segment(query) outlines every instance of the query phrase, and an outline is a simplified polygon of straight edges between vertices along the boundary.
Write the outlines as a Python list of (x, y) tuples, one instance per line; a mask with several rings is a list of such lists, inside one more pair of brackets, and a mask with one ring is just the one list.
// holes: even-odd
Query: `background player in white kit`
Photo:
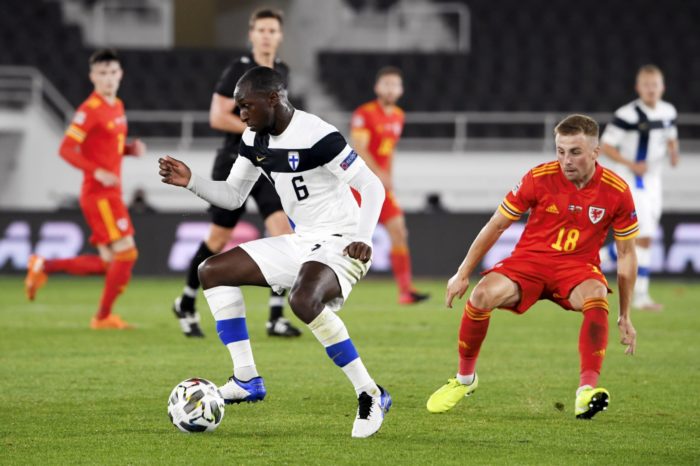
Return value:
[[(159, 160), (162, 182), (185, 187), (212, 204), (233, 210), (241, 205), (262, 173), (273, 183), (287, 214), (296, 225), (296, 233), (256, 240), (209, 258), (200, 266), (199, 275), (206, 298), (216, 321), (218, 334), (231, 353), (235, 374), (219, 389), (228, 403), (261, 401), (267, 393), (262, 378), (257, 372), (247, 331), (241, 285), (270, 286), (274, 290), (291, 289), (289, 296), (290, 307), (324, 346), (329, 357), (342, 369), (353, 385), (358, 396), (358, 409), (352, 432), (352, 437), (367, 437), (378, 431), (391, 404), (391, 396), (375, 383), (364, 366), (341, 319), (335, 313), (347, 298), (352, 288), (367, 272), (372, 254), (371, 239), (384, 198), (384, 186), (335, 128), (317, 117), (293, 108), (288, 101), (283, 77), (271, 68), (257, 67), (246, 72), (237, 83), (234, 97), (241, 110), (240, 117), (248, 126), (244, 133), (237, 158), (226, 181), (212, 181), (192, 174), (184, 163), (168, 157)], [(349, 187), (359, 191), (363, 199), (362, 208), (358, 207)]]
[[(671, 166), (675, 167), (679, 161), (679, 149), (676, 122), (677, 112), (673, 105), (661, 99), (665, 90), (663, 74), (659, 68), (654, 65), (645, 65), (639, 69), (636, 79), (636, 90), (640, 98), (616, 110), (613, 121), (607, 125), (601, 139), (603, 152), (615, 162), (615, 166), (610, 167), (627, 182), (631, 189), (637, 213), (640, 231), (636, 241), (638, 264), (638, 275), (634, 292), (633, 307), (645, 310), (661, 310), (663, 306), (653, 301), (649, 294), (649, 282), (651, 259), (651, 245), (658, 228), (662, 210), (662, 172), (664, 160), (668, 155)], [(614, 242), (601, 250), (601, 259), (603, 263), (616, 259)]]

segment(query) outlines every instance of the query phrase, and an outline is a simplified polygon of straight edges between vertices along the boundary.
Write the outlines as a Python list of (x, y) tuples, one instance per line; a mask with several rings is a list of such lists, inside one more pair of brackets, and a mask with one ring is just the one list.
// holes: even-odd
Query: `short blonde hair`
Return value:
[(587, 136), (598, 138), (599, 134), (599, 125), (594, 119), (588, 116), (580, 114), (572, 114), (560, 121), (557, 125), (554, 130), (555, 135), (574, 135), (582, 133)]
[(660, 75), (663, 80), (663, 73), (659, 67), (653, 64), (647, 64), (640, 67), (637, 73), (637, 77), (638, 77), (643, 74), (656, 74)]

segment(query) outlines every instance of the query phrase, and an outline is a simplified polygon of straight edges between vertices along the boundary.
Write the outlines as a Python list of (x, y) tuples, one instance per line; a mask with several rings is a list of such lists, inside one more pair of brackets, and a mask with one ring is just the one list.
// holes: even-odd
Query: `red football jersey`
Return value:
[(551, 258), (558, 257), (583, 261), (599, 265), (599, 251), (605, 240), (610, 227), (612, 226), (615, 239), (622, 240), (631, 239), (637, 236), (639, 229), (633, 199), (628, 185), (615, 173), (597, 164), (594, 175), (587, 185), (580, 190), (565, 177), (557, 161), (540, 165), (530, 170), (505, 198), (499, 208), (500, 213), (512, 220), (517, 220), (529, 209), (530, 215), (523, 233), (511, 257), (526, 258), (547, 257)]
[(121, 194), (121, 186), (105, 187), (95, 179), (93, 173), (96, 168), (103, 168), (121, 177), (121, 165), (127, 133), (127, 123), (123, 103), (118, 97), (113, 104), (108, 103), (104, 98), (94, 91), (78, 108), (72, 121), (65, 134), (65, 138), (70, 138), (80, 144), (80, 157), (72, 162), (84, 170), (84, 179), (82, 187), (82, 195), (115, 191)]
[(383, 170), (391, 171), (391, 167), (394, 149), (402, 133), (405, 119), (404, 113), (400, 108), (395, 106), (393, 112), (387, 115), (377, 100), (363, 104), (357, 108), (353, 114), (351, 124), (351, 129), (353, 133), (358, 132), (366, 132), (370, 135), (368, 149), (374, 159)]

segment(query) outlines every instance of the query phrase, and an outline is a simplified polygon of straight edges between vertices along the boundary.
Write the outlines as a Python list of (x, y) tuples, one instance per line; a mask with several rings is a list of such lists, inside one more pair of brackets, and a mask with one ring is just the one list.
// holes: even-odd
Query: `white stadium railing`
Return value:
[[(403, 137), (398, 147), (409, 150), (436, 150), (458, 152), (473, 150), (498, 150), (503, 151), (532, 150), (553, 151), (553, 127), (567, 113), (555, 112), (406, 112), (406, 125), (439, 125), (449, 127), (450, 137)], [(58, 90), (36, 68), (16, 66), (0, 66), (0, 105), (45, 104), (65, 125), (71, 120), (74, 109)], [(163, 138), (151, 138), (152, 143), (174, 146), (181, 150), (186, 150), (196, 145), (202, 147), (212, 146), (220, 143), (221, 137), (196, 137), (196, 125), (208, 126), (209, 116), (207, 111), (196, 110), (182, 111), (156, 110), (127, 110), (127, 117), (130, 123), (154, 124), (165, 123), (177, 124), (178, 130), (171, 136)], [(538, 126), (541, 137), (519, 138), (468, 137), (469, 125), (509, 125)], [(326, 112), (320, 116), (332, 123), (343, 133), (348, 133), (350, 112)], [(681, 128), (686, 127), (700, 126), (700, 113), (681, 113), (677, 119)], [(684, 152), (700, 152), (700, 139), (684, 138), (681, 130), (681, 135)], [(601, 123), (608, 122), (613, 113), (587, 113)]]

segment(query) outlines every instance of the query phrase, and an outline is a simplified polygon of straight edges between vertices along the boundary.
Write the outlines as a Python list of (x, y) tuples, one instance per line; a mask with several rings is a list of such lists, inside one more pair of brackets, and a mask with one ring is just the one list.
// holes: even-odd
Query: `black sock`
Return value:
[[(186, 284), (190, 288), (196, 290), (200, 287), (200, 283), (198, 275), (198, 267), (204, 260), (216, 254), (209, 249), (204, 241), (202, 241), (197, 251), (193, 257), (188, 268)], [(190, 298), (194, 301), (194, 298)]]
[(269, 321), (274, 321), (283, 316), (284, 298), (287, 292), (283, 291), (279, 294), (278, 294), (271, 290), (269, 303), (270, 307), (270, 312)]
[(182, 294), (180, 304), (180, 310), (185, 311), (183, 312), (193, 313), (194, 310), (195, 298)]

